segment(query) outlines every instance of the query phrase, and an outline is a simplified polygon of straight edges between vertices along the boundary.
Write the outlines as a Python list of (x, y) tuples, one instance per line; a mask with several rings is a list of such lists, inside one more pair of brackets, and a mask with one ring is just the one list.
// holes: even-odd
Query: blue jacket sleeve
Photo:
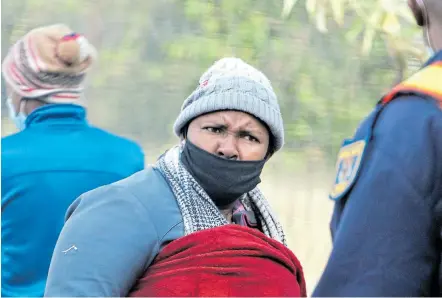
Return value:
[(145, 166), (145, 155), (143, 149), (137, 144), (135, 144), (136, 150), (135, 149), (135, 154), (136, 158), (134, 160), (134, 164), (133, 162), (134, 167), (132, 172), (130, 173), (132, 174), (136, 173), (142, 170), (144, 170)]
[(138, 164), (135, 172), (137, 172), (143, 170), (145, 167), (145, 155), (142, 148), (140, 146), (140, 155)]
[(50, 267), (44, 296), (126, 296), (139, 275), (143, 273), (146, 268), (158, 252), (159, 243), (157, 233), (144, 206), (124, 187), (113, 185), (109, 185), (97, 189), (83, 195), (75, 201), (68, 211), (68, 219), (61, 233), (55, 248)]
[(436, 243), (440, 240), (440, 228), (435, 209), (442, 196), (442, 113), (431, 103), (422, 99), (407, 99), (396, 100), (386, 107), (378, 122), (358, 179), (350, 194), (335, 205), (334, 216), (338, 223), (337, 227), (333, 232), (333, 249), (325, 270), (312, 296), (425, 296), (434, 294), (434, 286), (437, 282), (437, 273), (441, 256)]

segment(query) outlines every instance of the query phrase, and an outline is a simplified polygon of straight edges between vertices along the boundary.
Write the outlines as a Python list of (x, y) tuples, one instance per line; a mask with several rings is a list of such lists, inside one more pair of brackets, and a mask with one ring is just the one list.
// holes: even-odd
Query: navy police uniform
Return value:
[(333, 247), (329, 261), (312, 296), (440, 296), (442, 289), (442, 268), (441, 263), (442, 223), (442, 52), (438, 52), (422, 69), (409, 79), (397, 86), (379, 102), (375, 109), (361, 124), (353, 138), (345, 141), (339, 153), (336, 169), (336, 178), (330, 197), (335, 203), (331, 224)]

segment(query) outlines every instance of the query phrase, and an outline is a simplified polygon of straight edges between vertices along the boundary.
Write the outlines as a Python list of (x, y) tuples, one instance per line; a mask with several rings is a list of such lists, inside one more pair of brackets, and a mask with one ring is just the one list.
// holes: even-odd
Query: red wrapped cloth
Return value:
[(137, 283), (130, 295), (134, 297), (171, 296), (235, 296), (239, 297), (252, 296), (256, 297), (269, 296), (274, 296), (306, 297), (306, 287), (301, 264), (292, 252), (282, 244), (266, 236), (257, 230), (237, 225), (227, 225), (194, 233), (176, 240), (167, 245), (159, 254), (143, 276)]

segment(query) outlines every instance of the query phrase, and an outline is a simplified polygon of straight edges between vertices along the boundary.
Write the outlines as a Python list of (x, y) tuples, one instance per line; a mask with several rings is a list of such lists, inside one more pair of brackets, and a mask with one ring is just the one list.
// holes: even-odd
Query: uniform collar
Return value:
[(424, 64), (424, 67), (428, 66), (436, 62), (438, 62), (442, 61), (442, 50), (437, 52)]

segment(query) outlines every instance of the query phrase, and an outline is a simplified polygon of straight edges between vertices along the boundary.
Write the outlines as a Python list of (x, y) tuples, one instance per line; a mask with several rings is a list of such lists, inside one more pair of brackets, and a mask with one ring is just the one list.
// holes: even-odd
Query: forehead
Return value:
[(208, 121), (221, 122), (219, 123), (227, 124), (233, 126), (251, 126), (266, 129), (264, 125), (255, 117), (247, 113), (239, 111), (218, 111), (216, 112), (210, 113), (202, 115), (195, 119), (195, 120), (199, 122)]

